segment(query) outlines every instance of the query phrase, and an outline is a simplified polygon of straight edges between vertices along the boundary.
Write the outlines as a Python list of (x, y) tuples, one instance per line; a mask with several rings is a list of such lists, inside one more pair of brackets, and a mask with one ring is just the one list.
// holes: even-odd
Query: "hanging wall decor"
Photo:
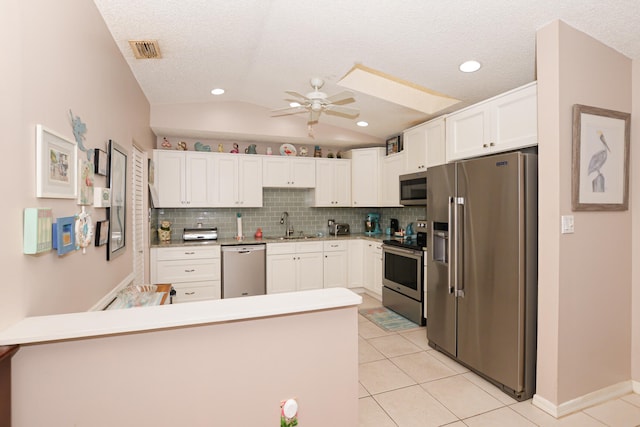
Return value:
[(75, 222), (75, 237), (77, 249), (82, 249), (82, 253), (85, 254), (86, 252), (86, 248), (92, 243), (93, 239), (93, 223), (91, 217), (89, 213), (85, 211), (85, 207), (83, 205), (81, 213), (77, 215), (77, 218)]
[(52, 250), (52, 208), (25, 208), (24, 213), (24, 225), (23, 248), (23, 253), (28, 254), (38, 254)]
[(36, 196), (40, 198), (61, 198), (74, 199), (77, 195), (77, 149), (76, 144), (60, 135), (49, 130), (38, 124), (36, 128)]
[(79, 190), (77, 203), (80, 205), (92, 205), (94, 198), (94, 167), (92, 163), (80, 158), (79, 163)]
[(69, 253), (76, 249), (75, 242), (75, 231), (74, 226), (75, 220), (74, 216), (58, 218), (57, 219), (52, 228), (53, 236), (53, 248), (56, 249), (59, 256)]
[(95, 174), (106, 176), (107, 172), (108, 160), (106, 152), (100, 149), (94, 149), (94, 154)]
[(108, 240), (109, 236), (109, 223), (108, 219), (103, 221), (99, 221), (96, 223), (95, 238), (95, 246), (102, 246), (106, 244)]
[(573, 108), (573, 147), (572, 170), (572, 207), (574, 211), (622, 211), (628, 209), (629, 181), (630, 114), (616, 111), (576, 104)]

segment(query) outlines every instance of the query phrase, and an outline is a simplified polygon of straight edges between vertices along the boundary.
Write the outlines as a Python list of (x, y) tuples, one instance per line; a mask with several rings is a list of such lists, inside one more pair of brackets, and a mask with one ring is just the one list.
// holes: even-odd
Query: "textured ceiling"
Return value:
[[(270, 109), (287, 107), (285, 89), (305, 93), (310, 92), (309, 79), (317, 75), (327, 80), (322, 90), (330, 95), (344, 90), (335, 83), (357, 63), (461, 100), (456, 109), (535, 80), (535, 31), (556, 19), (561, 19), (633, 59), (640, 58), (640, 0), (595, 1), (591, 0), (448, 0), (320, 0), (186, 0), (181, 2), (165, 0), (94, 0), (98, 8), (151, 105), (174, 104), (236, 102), (251, 104), (251, 114), (269, 115)], [(321, 115), (320, 123), (366, 134), (363, 138), (382, 139), (431, 117), (425, 114), (361, 93), (355, 93), (356, 103), (348, 105), (361, 109), (360, 118), (371, 124), (363, 130), (355, 126), (356, 120)], [(163, 57), (158, 60), (135, 60), (128, 44), (129, 39), (158, 39)], [(458, 71), (458, 64), (469, 59), (476, 59), (484, 65), (478, 73), (464, 74)], [(226, 88), (225, 95), (214, 98), (209, 92), (214, 87)], [(306, 126), (301, 116), (295, 125)], [(252, 129), (250, 133), (258, 135), (260, 129)], [(253, 117), (247, 113), (247, 124)], [(287, 118), (269, 118), (274, 121)]]

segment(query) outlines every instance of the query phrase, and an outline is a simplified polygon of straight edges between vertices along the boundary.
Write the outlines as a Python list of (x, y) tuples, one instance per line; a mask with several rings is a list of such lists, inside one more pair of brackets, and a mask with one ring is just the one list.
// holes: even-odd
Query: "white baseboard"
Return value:
[(134, 278), (134, 273), (132, 272), (122, 281), (117, 285), (109, 292), (87, 311), (100, 311), (104, 309), (107, 305), (111, 303), (121, 289), (127, 286), (133, 282)]
[(640, 381), (632, 381), (633, 387), (633, 392), (636, 394), (640, 394)]
[(587, 394), (563, 403), (556, 405), (536, 393), (532, 400), (532, 404), (544, 411), (557, 418), (567, 415), (622, 396), (635, 391), (637, 393), (640, 388), (640, 383), (629, 380), (621, 382)]

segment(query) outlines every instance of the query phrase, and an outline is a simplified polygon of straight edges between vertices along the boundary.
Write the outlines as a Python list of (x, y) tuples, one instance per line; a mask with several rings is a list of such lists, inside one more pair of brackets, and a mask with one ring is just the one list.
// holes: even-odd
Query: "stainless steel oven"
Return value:
[(383, 305), (420, 325), (425, 325), (423, 305), (424, 294), (423, 261), (424, 251), (416, 246), (416, 248), (404, 247), (392, 241), (386, 241), (383, 245), (383, 288), (382, 293)]

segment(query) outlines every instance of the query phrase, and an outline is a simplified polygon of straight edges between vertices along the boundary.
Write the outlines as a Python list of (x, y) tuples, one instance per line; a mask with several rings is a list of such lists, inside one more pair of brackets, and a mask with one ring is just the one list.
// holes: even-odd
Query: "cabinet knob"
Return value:
[(192, 255), (196, 253), (192, 251), (190, 252), (184, 252), (185, 255)]
[(483, 144), (483, 148), (488, 148), (488, 144), (484, 143), (486, 144)]
[(194, 271), (196, 270), (194, 269), (187, 269), (183, 271), (185, 271), (185, 273), (195, 272)]
[(185, 292), (185, 295), (194, 295), (195, 293), (195, 291), (191, 291), (193, 292)]
[(495, 144), (496, 143), (492, 142), (491, 141), (490, 146), (494, 147), (492, 146), (495, 146)]

